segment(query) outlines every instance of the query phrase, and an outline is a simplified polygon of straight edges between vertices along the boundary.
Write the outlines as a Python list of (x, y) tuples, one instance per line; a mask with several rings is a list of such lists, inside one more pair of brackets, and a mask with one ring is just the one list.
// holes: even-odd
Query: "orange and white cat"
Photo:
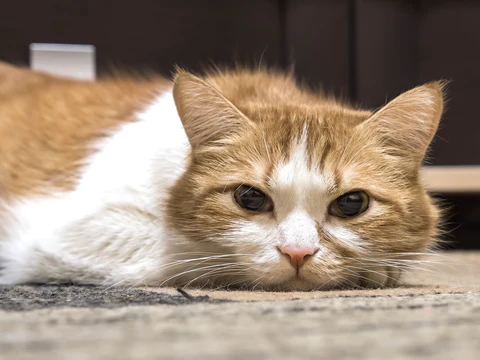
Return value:
[(431, 83), (406, 92), (375, 112), (359, 110), (297, 86), (292, 76), (265, 70), (239, 70), (211, 73), (201, 78), (179, 70), (172, 83), (159, 77), (140, 79), (120, 77), (91, 82), (62, 79), (5, 65), (0, 65), (0, 284), (68, 282), (105, 285), (215, 285), (281, 290), (307, 290), (346, 286), (388, 286), (396, 284), (403, 268), (434, 245), (437, 232), (439, 212), (419, 180), (419, 167), (438, 126), (443, 106), (442, 83)]

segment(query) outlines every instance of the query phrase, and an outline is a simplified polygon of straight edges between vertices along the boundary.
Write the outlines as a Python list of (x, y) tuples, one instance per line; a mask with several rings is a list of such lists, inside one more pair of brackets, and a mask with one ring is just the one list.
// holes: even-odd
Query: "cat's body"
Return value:
[[(389, 285), (397, 282), (404, 261), (410, 261), (433, 245), (439, 214), (418, 180), (418, 170), (425, 151), (435, 131), (442, 111), (441, 89), (437, 83), (412, 90), (374, 114), (352, 109), (297, 87), (291, 77), (262, 71), (237, 71), (211, 75), (203, 80), (181, 71), (173, 84), (160, 78), (140, 81), (122, 77), (93, 83), (64, 80), (7, 67), (0, 68), (0, 80), (9, 87), (0, 88), (0, 284), (62, 282), (114, 285), (160, 285), (164, 284), (233, 285), (273, 289), (312, 289), (343, 285)], [(360, 202), (367, 202), (358, 215), (345, 216), (344, 210)], [(349, 205), (340, 211), (336, 199), (353, 192)]]

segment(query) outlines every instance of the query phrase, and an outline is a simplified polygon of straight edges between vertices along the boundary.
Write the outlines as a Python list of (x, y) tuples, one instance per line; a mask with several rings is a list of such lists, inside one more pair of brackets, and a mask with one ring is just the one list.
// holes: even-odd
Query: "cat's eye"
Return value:
[(360, 215), (368, 209), (370, 200), (368, 195), (363, 191), (355, 191), (344, 194), (332, 202), (329, 208), (329, 214), (332, 215), (344, 218), (353, 217)]
[(241, 207), (247, 210), (259, 212), (267, 212), (273, 210), (273, 202), (268, 196), (258, 189), (254, 187), (247, 185), (240, 185), (234, 192), (234, 198), (237, 204)]

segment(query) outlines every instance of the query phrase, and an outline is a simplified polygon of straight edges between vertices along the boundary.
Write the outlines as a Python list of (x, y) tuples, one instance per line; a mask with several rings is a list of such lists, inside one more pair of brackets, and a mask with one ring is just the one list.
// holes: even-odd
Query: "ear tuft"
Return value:
[(425, 155), (426, 151), (436, 132), (442, 115), (444, 102), (443, 97), (446, 82), (439, 81), (434, 82), (415, 88), (400, 95), (371, 116), (360, 125), (366, 130), (370, 130), (374, 136), (380, 136), (387, 149), (395, 156), (400, 156), (406, 160), (405, 165), (413, 164), (415, 169), (420, 165)]
[(194, 150), (204, 144), (220, 139), (238, 128), (248, 120), (238, 109), (213, 86), (201, 79), (185, 71), (179, 70), (174, 80), (173, 94), (178, 113), (180, 117), (189, 140)]

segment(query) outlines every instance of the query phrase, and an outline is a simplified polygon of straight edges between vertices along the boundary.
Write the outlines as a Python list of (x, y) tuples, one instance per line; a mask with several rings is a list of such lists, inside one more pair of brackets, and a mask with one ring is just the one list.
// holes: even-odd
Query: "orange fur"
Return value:
[(84, 161), (93, 151), (93, 145), (123, 124), (134, 120), (133, 114), (142, 109), (163, 89), (168, 86), (168, 82), (160, 78), (155, 78), (148, 81), (136, 80), (126, 77), (93, 83), (59, 78), (1, 64), (0, 66), (0, 182), (4, 195), (21, 195), (48, 194), (55, 190), (72, 190)]
[[(199, 242), (209, 242), (235, 227), (238, 218), (254, 222), (257, 217), (271, 217), (276, 224), (284, 220), (275, 210), (270, 214), (257, 214), (243, 210), (231, 201), (231, 192), (242, 183), (254, 186), (274, 198), (276, 190), (271, 178), (273, 170), (289, 160), (292, 147), (302, 132), (307, 131), (307, 164), (334, 180), (328, 190), (327, 197), (332, 200), (345, 193), (357, 189), (367, 190), (383, 214), (375, 217), (366, 215), (343, 220), (345, 227), (360, 233), (371, 258), (386, 256), (393, 258), (397, 255), (407, 259), (406, 254), (426, 251), (434, 245), (440, 213), (426, 192), (419, 178), (419, 169), (426, 150), (437, 128), (442, 111), (442, 83), (433, 83), (413, 90), (401, 96), (376, 113), (353, 108), (298, 87), (290, 76), (264, 72), (243, 71), (210, 75), (201, 80), (181, 72), (177, 77), (175, 85), (185, 98), (177, 97), (177, 107), (186, 101), (195, 104), (195, 96), (203, 96), (193, 118), (181, 112), (185, 128), (191, 130), (190, 138), (197, 138), (195, 121), (202, 124), (201, 133), (216, 132), (215, 138), (205, 138), (205, 144), (197, 144), (188, 169), (172, 190), (169, 205), (170, 221), (188, 236)], [(343, 263), (346, 268), (356, 262), (347, 260), (360, 256), (336, 240), (325, 236), (319, 225), (320, 242), (334, 253), (347, 258)], [(241, 114), (234, 118), (235, 111), (230, 111), (224, 119), (225, 107), (235, 107)], [(219, 252), (226, 245), (214, 244)], [(418, 123), (414, 118), (426, 111)], [(332, 262), (326, 268), (337, 268)]]

